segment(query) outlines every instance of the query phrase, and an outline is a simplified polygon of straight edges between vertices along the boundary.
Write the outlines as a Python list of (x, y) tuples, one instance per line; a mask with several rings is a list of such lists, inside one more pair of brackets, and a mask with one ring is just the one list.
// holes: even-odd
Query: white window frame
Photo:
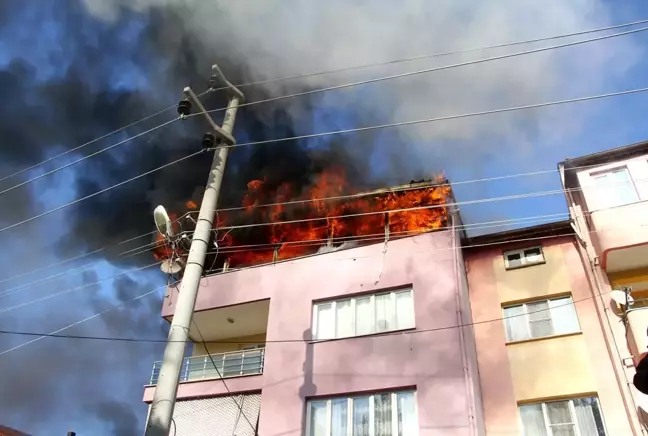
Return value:
[[(313, 340), (318, 340), (318, 332), (319, 318), (318, 306), (330, 304), (332, 305), (333, 320), (332, 320), (335, 332), (333, 338), (325, 338), (319, 340), (327, 340), (343, 338), (373, 335), (413, 328), (415, 328), (416, 323), (415, 316), (415, 308), (413, 287), (406, 287), (384, 292), (378, 292), (374, 294), (367, 294), (333, 300), (318, 301), (313, 303), (312, 330), (312, 336)], [(390, 295), (390, 301), (394, 309), (396, 324), (398, 326), (398, 316), (396, 308), (396, 294), (409, 291), (411, 295), (412, 301), (412, 317), (414, 322), (411, 326), (378, 332), (379, 331), (360, 335), (355, 334), (356, 324), (356, 300), (370, 298), (371, 316), (371, 324), (375, 326), (375, 319), (376, 311), (375, 296)], [(350, 336), (338, 336), (337, 331), (337, 303), (347, 302), (351, 300), (351, 320), (354, 330), (354, 334)]]
[[(326, 434), (330, 435), (332, 430), (330, 427), (332, 411), (331, 405), (333, 400), (347, 399), (347, 436), (353, 436), (353, 399), (358, 398), (369, 398), (369, 422), (374, 423), (374, 412), (375, 402), (374, 397), (377, 395), (391, 394), (390, 400), (392, 405), (391, 412), (392, 436), (398, 436), (398, 409), (397, 394), (411, 393), (413, 395), (414, 411), (414, 418), (417, 424), (415, 434), (405, 436), (417, 436), (419, 428), (419, 420), (417, 394), (415, 390), (408, 389), (402, 390), (389, 391), (365, 394), (351, 394), (347, 397), (313, 398), (306, 402), (306, 436), (312, 436), (311, 430), (311, 402), (322, 402), (326, 401), (326, 413), (327, 419), (326, 430)], [(374, 436), (374, 425), (370, 427), (369, 435)]]
[[(629, 189), (633, 191), (635, 195), (635, 199), (634, 201), (617, 204), (613, 204), (597, 201), (595, 205), (595, 210), (598, 210), (623, 206), (641, 201), (641, 197), (637, 188), (636, 184), (628, 166), (626, 165), (622, 165), (611, 168), (590, 172), (589, 176), (593, 183), (592, 187), (596, 190), (602, 188), (597, 185), (597, 179), (612, 173), (623, 171), (626, 173), (629, 181)], [(614, 191), (615, 186), (614, 184), (610, 184), (610, 186), (604, 186)], [(596, 198), (601, 198), (597, 196)]]
[[(502, 312), (505, 325), (505, 334), (507, 335), (506, 339), (507, 343), (538, 339), (543, 338), (548, 338), (559, 335), (578, 333), (582, 331), (578, 314), (575, 309), (574, 312), (579, 329), (573, 332), (567, 333), (553, 334), (545, 336), (533, 336), (531, 330), (531, 322), (529, 316), (530, 314), (528, 305), (537, 303), (546, 302), (549, 306), (547, 310), (550, 317), (549, 319), (552, 324), (553, 331), (555, 332), (554, 317), (552, 312), (551, 301), (554, 301), (568, 298), (572, 301), (568, 304), (574, 305), (574, 301), (572, 295), (562, 295), (564, 296), (552, 297), (552, 298), (529, 301), (519, 304), (508, 305), (502, 307)], [(507, 309), (522, 306), (524, 309), (524, 315), (527, 339), (519, 340), (516, 341), (509, 339), (506, 326), (507, 319), (506, 310)], [(517, 315), (516, 317), (521, 317), (521, 315)]]
[[(547, 407), (547, 404), (561, 402), (568, 402), (571, 422), (574, 426), (576, 436), (590, 436), (588, 435), (583, 435), (581, 432), (575, 410), (574, 401), (575, 400), (586, 398), (597, 398), (597, 406), (602, 419), (602, 413), (598, 397), (579, 397), (577, 398), (573, 398), (535, 403), (528, 403), (519, 405), (518, 408), (519, 419), (523, 430), (523, 434), (526, 434), (526, 429), (525, 424), (519, 411), (519, 408), (528, 405), (541, 405), (546, 433), (549, 436), (553, 436), (553, 431), (551, 427), (561, 425), (559, 424), (551, 424), (549, 418)], [(607, 436), (607, 429), (605, 429), (605, 422), (603, 420), (604, 431)], [(562, 423), (566, 425), (570, 423)]]
[[(533, 246), (529, 247), (525, 247), (520, 249), (512, 250), (505, 251), (503, 254), (505, 267), (507, 270), (520, 268), (527, 266), (542, 264), (546, 263), (546, 260), (542, 246)], [(539, 249), (542, 259), (538, 261), (528, 261), (525, 255), (525, 251), (531, 250), (533, 249)], [(520, 254), (521, 265), (510, 266), (508, 256), (513, 254)]]

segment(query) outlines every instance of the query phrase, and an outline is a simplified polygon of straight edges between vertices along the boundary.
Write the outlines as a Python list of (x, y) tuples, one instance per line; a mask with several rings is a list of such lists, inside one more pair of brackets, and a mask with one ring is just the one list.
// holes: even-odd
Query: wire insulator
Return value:
[(203, 150), (206, 151), (213, 148), (215, 143), (215, 138), (213, 134), (209, 132), (203, 136), (202, 143)]
[(218, 76), (214, 75), (213, 75), (209, 78), (208, 82), (209, 90), (214, 90), (218, 87), (219, 83), (219, 79)]
[(186, 99), (182, 100), (178, 103), (177, 111), (180, 115), (181, 117), (185, 117), (189, 115), (191, 111), (192, 106), (190, 101)]

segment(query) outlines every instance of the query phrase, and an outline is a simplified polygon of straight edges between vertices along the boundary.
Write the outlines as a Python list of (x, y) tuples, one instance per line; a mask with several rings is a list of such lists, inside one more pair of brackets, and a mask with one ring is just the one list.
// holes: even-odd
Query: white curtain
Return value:
[(373, 327), (373, 313), (371, 305), (371, 299), (368, 297), (364, 298), (360, 298), (356, 299), (356, 328), (355, 335), (363, 335), (370, 334), (374, 332)]
[(376, 326), (376, 332), (383, 332), (395, 329), (395, 308), (390, 294), (383, 294), (381, 295), (375, 295), (375, 302)]
[(416, 435), (417, 423), (415, 412), (414, 395), (411, 393), (397, 393), (398, 411), (398, 436)]
[(353, 399), (353, 436), (370, 436), (370, 424), (369, 397), (359, 397)]
[(310, 402), (310, 436), (328, 436), (326, 427), (327, 427), (326, 419), (327, 415), (327, 405), (325, 400), (320, 402)]
[(554, 330), (554, 334), (562, 334), (576, 332), (580, 330), (576, 312), (571, 296), (550, 301), (551, 314)]
[(531, 405), (524, 405), (519, 408), (524, 430), (524, 436), (547, 436), (546, 428), (541, 404), (535, 404)]
[(527, 317), (523, 306), (515, 306), (513, 307), (505, 308), (504, 311), (505, 323), (507, 338), (509, 342), (524, 340), (529, 338), (528, 332)]
[(411, 328), (415, 326), (413, 298), (412, 291), (408, 291), (402, 292), (395, 293), (396, 305), (396, 315), (397, 329)]
[(319, 304), (317, 307), (317, 339), (331, 339), (335, 337), (335, 321), (334, 323), (335, 316), (332, 303), (328, 303), (324, 304)]
[(392, 436), (391, 417), (392, 419), (391, 406), (391, 394), (374, 395), (374, 436)]
[(347, 399), (346, 398), (342, 399), (336, 399), (331, 401), (331, 436), (347, 436)]
[(605, 432), (599, 410), (598, 406), (598, 402), (596, 398), (582, 398), (573, 401), (577, 420), (581, 435), (596, 436), (605, 436)]
[(338, 301), (336, 304), (336, 328), (335, 337), (339, 338), (342, 337), (349, 337), (354, 336), (354, 330), (352, 309), (351, 300), (344, 301)]

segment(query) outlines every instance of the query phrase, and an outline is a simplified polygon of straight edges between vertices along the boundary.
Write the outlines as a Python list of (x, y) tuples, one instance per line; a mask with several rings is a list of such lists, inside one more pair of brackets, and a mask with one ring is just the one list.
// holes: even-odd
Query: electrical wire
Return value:
[(225, 380), (219, 370), (212, 356), (207, 347), (207, 345), (201, 332), (198, 326), (192, 318), (192, 322), (198, 334), (201, 339), (201, 342), (212, 364), (224, 386), (228, 394), (229, 398), (231, 398), (234, 403), (238, 408), (241, 414), (250, 426), (254, 434), (256, 435), (256, 429), (244, 412), (243, 409), (242, 404), (239, 404), (231, 393), (231, 392)]
[[(619, 28), (648, 23), (648, 20), (641, 20), (633, 22), (570, 33), (532, 39), (499, 44), (452, 51), (420, 55), (416, 56), (346, 67), (283, 77), (279, 78), (268, 79), (236, 84), (235, 87), (240, 88), (265, 84), (274, 83), (335, 73), (343, 72), (393, 64), (402, 63), (433, 58), (459, 54), (464, 54), (472, 52), (514, 46), (570, 37), (610, 30)], [(211, 90), (216, 91), (229, 89), (229, 87), (225, 86)]]
[(31, 166), (0, 178), (0, 182), (16, 176), (36, 168), (66, 155), (79, 150), (108, 137), (155, 117), (167, 111), (176, 107), (176, 105), (173, 105), (148, 116), (105, 134), (104, 135), (89, 141), (78, 146), (47, 159)]
[[(641, 28), (602, 36), (588, 39), (534, 49), (496, 56), (430, 68), (414, 71), (375, 78), (311, 90), (254, 101), (240, 104), (239, 108), (278, 101), (287, 99), (337, 90), (368, 84), (418, 75), (471, 65), (479, 64), (492, 61), (505, 59), (552, 50), (574, 46), (597, 41), (623, 36), (646, 31), (648, 27)], [(213, 113), (225, 111), (227, 107), (215, 109), (206, 111), (206, 113)], [(189, 115), (189, 117), (204, 115), (204, 112)]]
[[(282, 100), (295, 97), (308, 95), (347, 88), (372, 83), (417, 75), (470, 65), (478, 64), (491, 61), (504, 59), (578, 45), (632, 34), (648, 30), (647, 27), (616, 33), (588, 39), (513, 53), (470, 61), (410, 72), (376, 78), (339, 85), (322, 88), (281, 96), (246, 103), (242, 103), (237, 106), (239, 108)], [(0, 195), (4, 194), (24, 185), (28, 184), (104, 152), (179, 120), (181, 118), (175, 118), (160, 125), (119, 142), (72, 162), (1, 191)], [(227, 109), (227, 107), (223, 108), (205, 111), (207, 113), (219, 112)], [(203, 115), (203, 112), (190, 115), (188, 117)]]
[(5, 313), (9, 311), (21, 308), (56, 297), (61, 295), (68, 294), (75, 291), (97, 285), (103, 282), (127, 275), (159, 265), (163, 262), (156, 262), (148, 265), (124, 272), (97, 280), (93, 282), (71, 288), (33, 300), (6, 308), (0, 309), (0, 313)]
[(93, 157), (117, 147), (168, 125), (179, 120), (179, 118), (175, 118), (152, 128), (132, 136), (116, 143), (97, 151), (52, 170), (41, 174), (4, 190), (0, 191), (0, 195), (7, 193), (21, 187), (62, 170)]
[(162, 289), (167, 289), (167, 284), (157, 287), (130, 300), (118, 304), (80, 320), (58, 329), (49, 334), (41, 335), (26, 335), (29, 336), (39, 336), (34, 339), (0, 352), (0, 356), (16, 350), (47, 337), (55, 337), (61, 333), (61, 332), (101, 316), (127, 304), (146, 297)]
[[(452, 55), (525, 44), (545, 41), (593, 33), (648, 23), (648, 20), (639, 20), (639, 21), (592, 29), (564, 34), (507, 43), (439, 53), (427, 54), (417, 56), (367, 64), (347, 67), (284, 77), (237, 84), (238, 88), (297, 79), (321, 75), (341, 72), (386, 65)], [(80, 145), (26, 168), (0, 178), (0, 182), (16, 176), (36, 168), (113, 135), (157, 116), (176, 107), (175, 104), (157, 112)], [(216, 91), (228, 89), (230, 87), (220, 87), (210, 91)], [(204, 91), (200, 96), (206, 94)]]
[[(166, 339), (110, 337), (105, 336), (65, 335), (59, 334), (60, 331), (71, 327), (71, 325), (58, 331), (50, 333), (42, 333), (8, 330), (0, 330), (0, 334), (16, 335), (23, 336), (37, 336), (41, 338), (47, 337), (67, 339), (88, 340), (106, 341), (110, 342), (143, 343), (164, 343), (171, 342)], [(499, 322), (518, 317), (536, 313), (545, 312), (552, 309), (546, 308), (531, 312), (521, 314), (517, 314), (479, 321), (432, 328), (380, 333), (371, 335), (371, 337), (400, 336), (419, 334), (468, 327), (495, 322)], [(366, 338), (363, 336), (353, 336), (355, 337), (336, 338), (321, 340), (297, 339), (289, 339), (265, 340), (265, 344), (272, 343), (303, 343), (310, 344), (323, 342), (345, 341)], [(236, 342), (220, 340), (203, 341), (203, 344), (235, 344), (258, 343), (254, 342), (237, 340)], [(599, 295), (574, 300), (570, 303), (566, 303), (555, 307), (572, 306), (578, 303), (594, 299)], [(154, 290), (136, 297), (137, 300), (151, 294)], [(0, 355), (10, 352), (11, 349), (0, 352)], [(506, 241), (498, 244), (507, 244), (512, 241)], [(606, 292), (601, 295), (609, 294), (611, 292)], [(77, 326), (80, 322), (73, 324)], [(462, 247), (453, 247), (456, 249)]]
[(30, 222), (53, 213), (80, 202), (89, 199), (106, 192), (153, 173), (203, 153), (202, 149), (201, 151), (195, 152), (143, 173), (126, 180), (118, 183), (96, 192), (70, 202), (50, 210), (16, 223), (10, 225), (0, 229), (0, 233), (5, 231)]
[[(391, 127), (405, 126), (417, 124), (456, 119), (521, 110), (584, 101), (638, 93), (648, 91), (648, 88), (637, 89), (593, 96), (515, 107), (457, 115), (411, 121), (335, 131), (268, 140), (237, 144), (227, 147), (229, 148), (270, 143), (274, 143), (332, 135), (381, 129)], [(203, 153), (201, 150), (178, 159), (124, 181), (108, 187), (89, 195), (40, 214), (0, 229), (0, 233), (50, 214), (128, 183), (135, 180)]]

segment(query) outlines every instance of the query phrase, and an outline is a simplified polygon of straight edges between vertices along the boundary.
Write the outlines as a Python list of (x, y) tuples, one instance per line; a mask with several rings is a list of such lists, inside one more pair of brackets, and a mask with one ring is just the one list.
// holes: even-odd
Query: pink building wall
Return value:
[[(461, 296), (459, 278), (463, 271), (458, 266), (460, 251), (453, 248), (453, 232), (443, 231), (389, 242), (385, 252), (383, 243), (206, 278), (198, 295), (196, 311), (270, 298), (264, 374), (254, 378), (262, 393), (259, 435), (264, 436), (303, 435), (305, 430), (305, 398), (416, 387), (420, 436), (455, 436), (476, 434), (481, 425), (481, 406), (477, 375), (470, 363), (477, 361), (470, 332), (453, 327), (459, 323), (468, 304)], [(378, 291), (403, 286), (413, 286), (415, 307), (415, 329), (390, 335), (376, 335), (307, 344), (301, 340), (310, 336), (313, 301)], [(180, 390), (185, 397), (223, 393), (217, 382), (184, 383)], [(164, 304), (163, 315), (173, 314), (174, 294)], [(237, 385), (235, 379), (227, 379), (231, 391)]]
[[(589, 220), (592, 226), (591, 238), (601, 256), (601, 265), (606, 268), (608, 252), (615, 249), (648, 243), (648, 154), (630, 159), (616, 161), (577, 171), (577, 179), (582, 191), (582, 196), (576, 195), (575, 197), (586, 201), (581, 206), (590, 213)], [(630, 204), (608, 208), (604, 206), (604, 196), (611, 194), (596, 187), (593, 175), (605, 171), (622, 167), (627, 168), (638, 196), (638, 202)]]

